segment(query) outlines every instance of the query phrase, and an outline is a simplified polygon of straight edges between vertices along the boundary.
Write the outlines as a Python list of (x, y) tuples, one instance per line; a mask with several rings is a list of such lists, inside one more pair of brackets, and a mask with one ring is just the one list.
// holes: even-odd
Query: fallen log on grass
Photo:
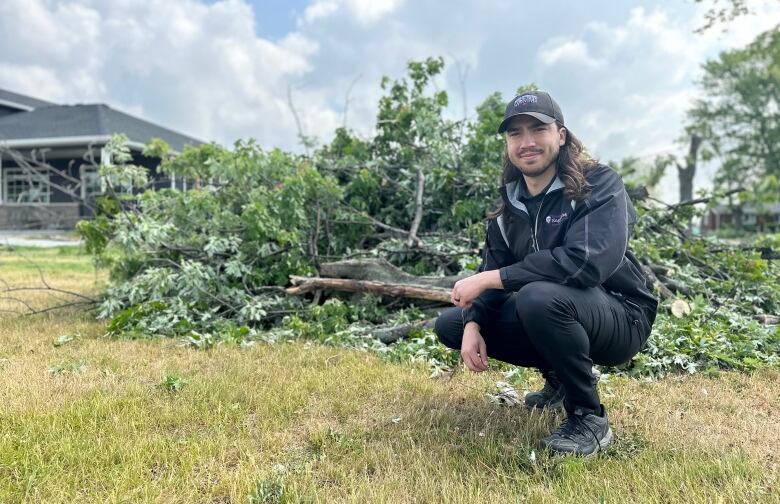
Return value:
[(360, 259), (346, 260), (321, 264), (320, 274), (325, 277), (342, 278), (357, 280), (375, 281), (388, 283), (438, 287), (451, 289), (457, 281), (468, 275), (438, 276), (417, 276), (407, 273), (386, 260), (381, 259)]
[(291, 275), (290, 280), (293, 286), (285, 290), (289, 295), (299, 295), (322, 289), (328, 289), (351, 292), (368, 292), (376, 294), (415, 299), (420, 299), (450, 303), (451, 289), (405, 284), (345, 279), (314, 277), (304, 277)]

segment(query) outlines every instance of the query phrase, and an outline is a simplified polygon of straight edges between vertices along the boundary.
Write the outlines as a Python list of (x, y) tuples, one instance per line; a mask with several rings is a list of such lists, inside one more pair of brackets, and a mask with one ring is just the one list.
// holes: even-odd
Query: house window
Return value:
[(83, 200), (89, 200), (103, 193), (105, 189), (99, 176), (96, 168), (88, 165), (82, 165), (81, 170), (81, 181), (82, 193), (81, 195)]
[(33, 203), (41, 203), (48, 204), (50, 201), (51, 191), (49, 173), (21, 168), (5, 168), (3, 175), (3, 201), (10, 204)]
[[(132, 181), (126, 181), (121, 184), (116, 176), (111, 175), (107, 177), (110, 186), (116, 194), (133, 194), (133, 186)], [(103, 148), (102, 147), (100, 157), (102, 165), (109, 166), (114, 166), (110, 153), (107, 149)], [(99, 190), (98, 194), (106, 192), (108, 186), (105, 179), (99, 178), (96, 173), (95, 177), (99, 179)]]

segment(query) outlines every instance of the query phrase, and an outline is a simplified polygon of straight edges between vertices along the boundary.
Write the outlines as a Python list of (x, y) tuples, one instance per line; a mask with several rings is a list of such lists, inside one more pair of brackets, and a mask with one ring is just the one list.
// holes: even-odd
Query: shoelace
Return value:
[(598, 452), (600, 450), (600, 446), (598, 438), (596, 434), (584, 420), (583, 422), (583, 418), (577, 415), (572, 414), (567, 416), (563, 423), (554, 431), (554, 435), (570, 438), (570, 434), (587, 434), (588, 431), (596, 442)]

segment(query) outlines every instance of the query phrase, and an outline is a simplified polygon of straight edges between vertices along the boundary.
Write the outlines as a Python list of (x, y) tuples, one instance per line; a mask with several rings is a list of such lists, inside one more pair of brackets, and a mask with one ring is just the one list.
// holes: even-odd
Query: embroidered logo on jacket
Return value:
[(560, 223), (568, 218), (568, 214), (565, 212), (559, 215), (548, 215), (545, 220), (546, 220), (546, 223), (551, 224), (560, 224)]

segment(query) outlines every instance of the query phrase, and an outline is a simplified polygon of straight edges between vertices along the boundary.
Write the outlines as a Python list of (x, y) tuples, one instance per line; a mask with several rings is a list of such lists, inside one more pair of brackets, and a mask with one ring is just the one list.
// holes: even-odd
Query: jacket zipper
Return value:
[(543, 196), (538, 208), (535, 216), (534, 223), (532, 238), (532, 244), (537, 252), (540, 250), (539, 247), (537, 235), (538, 227), (538, 220), (547, 192)]

